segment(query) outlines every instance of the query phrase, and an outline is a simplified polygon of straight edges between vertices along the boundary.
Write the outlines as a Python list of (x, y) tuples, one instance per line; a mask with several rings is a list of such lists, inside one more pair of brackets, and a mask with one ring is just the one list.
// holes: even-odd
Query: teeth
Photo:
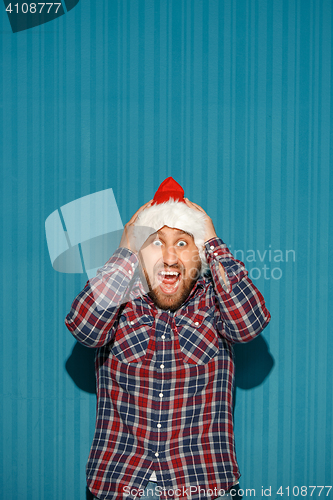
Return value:
[(178, 272), (166, 271), (162, 271), (158, 274), (165, 275), (174, 276), (178, 276), (179, 273)]

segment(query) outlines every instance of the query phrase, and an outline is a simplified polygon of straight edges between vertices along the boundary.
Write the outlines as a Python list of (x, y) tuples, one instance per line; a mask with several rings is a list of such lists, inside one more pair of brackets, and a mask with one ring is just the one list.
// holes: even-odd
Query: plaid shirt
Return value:
[[(96, 428), (87, 466), (87, 482), (92, 493), (100, 499), (133, 499), (140, 496), (151, 475), (155, 471), (162, 498), (198, 499), (210, 496), (217, 497), (220, 489), (227, 490), (236, 483), (240, 475), (235, 454), (233, 428), (233, 394), (234, 380), (233, 343), (250, 341), (260, 333), (271, 319), (262, 296), (248, 277), (244, 265), (233, 257), (221, 239), (215, 238), (205, 244), (206, 255), (212, 275), (199, 278), (184, 304), (174, 312), (159, 309), (144, 292), (136, 271), (138, 264), (137, 255), (124, 248), (119, 248), (105, 265), (76, 298), (66, 319), (66, 325), (78, 341), (89, 347), (98, 348), (96, 359), (97, 389), (97, 411)], [(227, 279), (227, 285), (221, 279), (218, 263), (222, 263)]]

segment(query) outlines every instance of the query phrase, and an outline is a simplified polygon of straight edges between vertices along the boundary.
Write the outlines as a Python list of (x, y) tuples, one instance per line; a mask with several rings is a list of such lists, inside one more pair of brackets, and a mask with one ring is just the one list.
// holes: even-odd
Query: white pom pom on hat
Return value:
[(156, 231), (165, 226), (172, 228), (179, 229), (191, 234), (198, 249), (202, 264), (201, 272), (203, 273), (207, 270), (208, 266), (205, 255), (204, 242), (205, 244), (205, 231), (206, 217), (204, 213), (191, 208), (185, 203), (184, 196), (184, 190), (172, 177), (168, 177), (161, 184), (155, 194), (152, 205), (141, 212), (135, 223), (135, 228), (142, 227), (152, 228)]

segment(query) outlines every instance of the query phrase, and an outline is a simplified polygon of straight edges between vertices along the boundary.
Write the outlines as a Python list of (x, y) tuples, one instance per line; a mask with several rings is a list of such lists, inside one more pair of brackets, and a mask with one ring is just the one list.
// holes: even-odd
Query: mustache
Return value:
[(184, 267), (178, 264), (169, 265), (165, 264), (159, 264), (154, 267), (154, 273), (158, 273), (161, 271), (177, 271), (183, 275)]

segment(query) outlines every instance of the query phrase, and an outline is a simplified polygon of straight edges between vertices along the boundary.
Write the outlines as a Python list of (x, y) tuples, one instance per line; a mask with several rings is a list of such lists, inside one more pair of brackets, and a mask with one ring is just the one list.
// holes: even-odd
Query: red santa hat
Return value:
[(179, 229), (191, 234), (198, 249), (202, 264), (201, 272), (203, 273), (207, 270), (208, 266), (205, 255), (204, 245), (205, 241), (205, 231), (206, 217), (204, 213), (191, 208), (185, 203), (184, 196), (184, 190), (172, 177), (168, 177), (161, 184), (155, 194), (152, 205), (141, 212), (135, 223), (135, 228), (152, 228), (154, 233), (165, 226), (172, 228)]

